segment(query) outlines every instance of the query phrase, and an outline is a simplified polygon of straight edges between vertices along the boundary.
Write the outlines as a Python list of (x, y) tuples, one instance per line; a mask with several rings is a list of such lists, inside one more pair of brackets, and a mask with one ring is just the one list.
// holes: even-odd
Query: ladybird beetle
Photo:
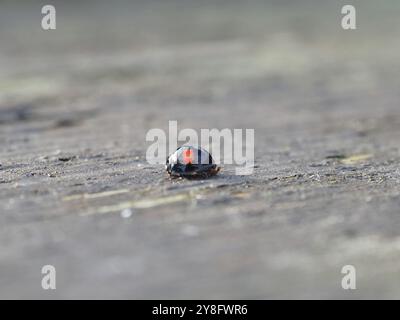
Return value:
[(191, 146), (183, 146), (178, 148), (175, 152), (168, 157), (166, 163), (166, 169), (170, 176), (175, 177), (183, 177), (190, 178), (203, 177), (207, 177), (212, 176), (218, 173), (220, 169), (214, 162), (211, 154), (204, 150), (204, 149)]

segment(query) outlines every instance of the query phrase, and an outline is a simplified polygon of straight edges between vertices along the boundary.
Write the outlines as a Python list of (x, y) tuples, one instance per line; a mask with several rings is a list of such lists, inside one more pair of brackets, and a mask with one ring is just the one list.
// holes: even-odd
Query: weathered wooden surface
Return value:
[[(132, 4), (121, 2), (113, 6), (97, 2), (57, 2), (57, 31), (40, 30), (40, 3), (1, 1), (0, 7), (0, 298), (400, 298), (399, 136), (400, 132), (399, 93), (399, 2), (387, 0), (377, 5), (375, 1), (358, 1), (358, 31), (346, 32), (340, 28), (340, 1), (269, 1), (263, 2), (165, 1)], [(168, 120), (178, 120), (180, 128), (254, 128), (256, 132), (256, 168), (253, 176), (237, 177), (228, 165), (217, 178), (203, 181), (169, 181), (162, 166), (149, 166), (145, 160), (145, 133), (152, 128), (167, 128)], [(41, 266), (52, 263), (57, 269), (57, 291), (41, 290)], [(341, 267), (348, 264), (357, 267), (357, 290), (350, 292), (341, 290)], [(126, 207), (134, 207), (132, 217), (123, 219), (119, 213)]]

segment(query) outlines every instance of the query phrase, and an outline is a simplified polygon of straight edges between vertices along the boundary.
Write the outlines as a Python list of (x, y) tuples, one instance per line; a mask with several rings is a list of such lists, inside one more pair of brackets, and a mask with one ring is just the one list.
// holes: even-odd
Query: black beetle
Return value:
[(199, 178), (209, 177), (215, 175), (219, 172), (220, 168), (214, 162), (211, 154), (204, 150), (204, 149), (191, 146), (183, 146), (178, 148), (175, 152), (168, 157), (166, 163), (166, 170), (172, 177)]

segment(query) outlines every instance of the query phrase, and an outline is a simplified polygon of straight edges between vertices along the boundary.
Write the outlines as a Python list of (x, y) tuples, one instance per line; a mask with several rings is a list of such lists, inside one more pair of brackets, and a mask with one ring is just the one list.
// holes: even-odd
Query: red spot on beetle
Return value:
[(192, 164), (193, 158), (193, 153), (191, 149), (188, 149), (183, 152), (183, 158), (184, 164)]

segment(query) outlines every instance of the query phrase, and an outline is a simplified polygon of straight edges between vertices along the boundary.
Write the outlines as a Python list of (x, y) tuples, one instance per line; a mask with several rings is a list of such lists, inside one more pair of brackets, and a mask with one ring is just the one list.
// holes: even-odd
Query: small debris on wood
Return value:
[(58, 157), (58, 160), (62, 162), (67, 162), (77, 158), (74, 154), (73, 156), (62, 156)]
[(127, 209), (122, 210), (120, 215), (122, 216), (120, 217), (127, 219), (125, 218), (130, 218), (132, 215), (132, 210), (129, 208), (125, 208)]
[(64, 119), (57, 120), (54, 126), (56, 128), (60, 128), (71, 127), (75, 126), (80, 122), (76, 119), (68, 118)]

